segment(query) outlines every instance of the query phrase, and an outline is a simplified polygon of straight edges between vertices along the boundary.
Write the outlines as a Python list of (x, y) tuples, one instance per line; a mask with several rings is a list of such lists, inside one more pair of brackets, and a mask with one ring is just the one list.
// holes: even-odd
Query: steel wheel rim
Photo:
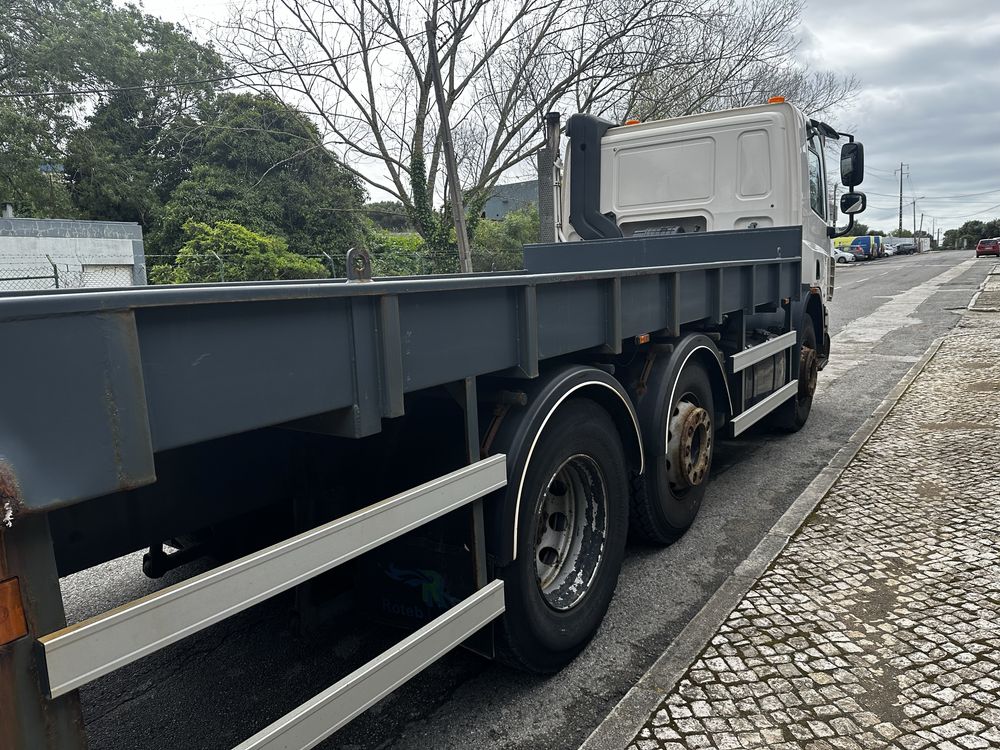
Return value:
[(540, 492), (536, 505), (535, 520), (533, 532), (536, 582), (547, 605), (557, 610), (567, 610), (577, 605), (586, 596), (603, 560), (607, 536), (608, 491), (604, 477), (596, 460), (584, 454), (576, 454), (563, 461)]
[(666, 442), (666, 459), (667, 479), (672, 493), (677, 497), (684, 497), (690, 489), (702, 483), (707, 476), (714, 440), (714, 432), (711, 422), (711, 415), (697, 403), (695, 396), (686, 392), (675, 404), (667, 421)]

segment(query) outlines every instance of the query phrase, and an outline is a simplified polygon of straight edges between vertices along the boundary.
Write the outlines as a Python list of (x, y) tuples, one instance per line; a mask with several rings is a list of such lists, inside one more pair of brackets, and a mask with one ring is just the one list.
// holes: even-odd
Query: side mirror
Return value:
[(840, 212), (846, 215), (852, 215), (861, 213), (865, 211), (867, 206), (867, 199), (865, 193), (855, 192), (844, 193), (840, 198)]
[(864, 173), (864, 147), (860, 142), (849, 142), (842, 145), (840, 166), (841, 170), (841, 180), (843, 185), (852, 188), (863, 181)]

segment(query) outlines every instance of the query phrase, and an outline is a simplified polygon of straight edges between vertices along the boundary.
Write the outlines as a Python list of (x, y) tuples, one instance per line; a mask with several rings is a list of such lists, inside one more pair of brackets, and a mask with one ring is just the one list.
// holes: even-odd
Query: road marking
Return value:
[(895, 331), (921, 322), (915, 315), (916, 310), (943, 286), (961, 275), (975, 264), (975, 259), (963, 262), (912, 288), (893, 296), (868, 315), (854, 320), (832, 338), (830, 362), (822, 372), (817, 388), (817, 393), (821, 393), (840, 377), (857, 367), (869, 361), (883, 338)]
[[(846, 286), (852, 284), (856, 284), (864, 282), (891, 273), (891, 270), (890, 270), (860, 279), (847, 282), (840, 286)], [(835, 286), (835, 288), (841, 288), (836, 286)]]

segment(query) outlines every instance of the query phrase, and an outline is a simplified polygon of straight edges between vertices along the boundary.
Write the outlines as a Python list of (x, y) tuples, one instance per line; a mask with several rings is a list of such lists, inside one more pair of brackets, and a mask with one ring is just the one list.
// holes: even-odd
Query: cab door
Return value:
[(822, 145), (818, 136), (814, 135), (807, 142), (805, 151), (808, 188), (808, 196), (804, 196), (803, 225), (803, 259), (808, 268), (803, 270), (804, 281), (808, 280), (809, 285), (825, 290), (826, 298), (830, 299), (832, 294), (830, 265), (832, 261), (830, 240), (827, 235), (828, 219), (828, 204), (826, 188), (827, 184), (825, 162)]

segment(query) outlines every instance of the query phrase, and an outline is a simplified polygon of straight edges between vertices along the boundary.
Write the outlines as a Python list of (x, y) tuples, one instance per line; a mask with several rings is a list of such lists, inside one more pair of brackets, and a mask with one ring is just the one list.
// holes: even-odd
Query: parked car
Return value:
[(896, 254), (897, 252), (896, 246), (883, 244), (882, 247), (882, 251), (886, 257), (890, 257)]
[(855, 255), (852, 253), (845, 250), (834, 248), (832, 252), (832, 256), (837, 263), (846, 263), (855, 261)]
[(978, 258), (987, 255), (995, 255), (1000, 257), (1000, 238), (993, 238), (991, 239), (981, 239), (976, 246), (976, 257)]
[(910, 241), (905, 243), (901, 243), (896, 246), (896, 254), (905, 255), (916, 253), (916, 245)]

